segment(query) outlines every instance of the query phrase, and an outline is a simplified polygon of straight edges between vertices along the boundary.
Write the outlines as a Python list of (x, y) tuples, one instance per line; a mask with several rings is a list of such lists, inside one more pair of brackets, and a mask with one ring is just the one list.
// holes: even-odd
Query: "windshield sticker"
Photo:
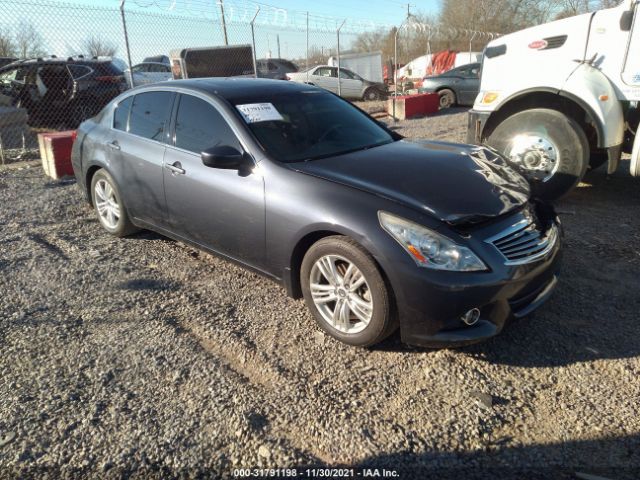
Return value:
[(253, 104), (249, 104), (237, 105), (236, 107), (248, 123), (252, 123), (272, 121), (281, 121), (284, 119), (281, 115), (271, 103), (255, 103)]

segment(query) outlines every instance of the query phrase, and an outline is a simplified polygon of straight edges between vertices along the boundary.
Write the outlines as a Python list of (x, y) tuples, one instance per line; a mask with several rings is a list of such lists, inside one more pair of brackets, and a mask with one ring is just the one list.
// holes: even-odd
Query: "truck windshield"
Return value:
[(306, 91), (282, 93), (269, 96), (269, 102), (257, 103), (236, 102), (235, 105), (252, 132), (266, 152), (276, 160), (288, 163), (318, 159), (370, 148), (393, 142), (393, 136), (375, 121), (349, 103), (330, 93), (321, 91)]

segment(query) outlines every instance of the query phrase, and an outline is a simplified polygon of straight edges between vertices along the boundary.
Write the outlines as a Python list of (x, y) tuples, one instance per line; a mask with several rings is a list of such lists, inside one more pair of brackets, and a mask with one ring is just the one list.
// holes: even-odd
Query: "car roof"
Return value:
[(104, 57), (100, 58), (92, 58), (70, 57), (65, 58), (59, 57), (44, 57), (40, 58), (32, 58), (15, 61), (2, 67), (2, 69), (14, 68), (18, 66), (26, 66), (40, 64), (49, 64), (53, 65), (60, 64), (70, 64), (87, 65), (112, 62), (111, 58)]
[(257, 78), (237, 77), (229, 77), (219, 78), (207, 78), (176, 80), (155, 83), (146, 87), (139, 87), (134, 90), (141, 93), (147, 88), (152, 89), (162, 87), (172, 90), (180, 88), (193, 90), (217, 96), (232, 102), (257, 100), (268, 101), (268, 97), (275, 94), (317, 91), (317, 87), (301, 83), (288, 81)]
[(134, 65), (134, 67), (140, 65), (159, 65), (167, 67), (170, 67), (170, 65), (166, 63), (160, 62), (150, 61), (144, 62), (144, 61)]

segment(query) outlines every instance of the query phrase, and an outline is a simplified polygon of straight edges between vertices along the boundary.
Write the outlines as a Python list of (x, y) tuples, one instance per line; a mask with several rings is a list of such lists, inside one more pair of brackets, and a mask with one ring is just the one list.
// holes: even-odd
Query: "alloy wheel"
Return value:
[(310, 291), (314, 303), (324, 320), (332, 327), (342, 333), (353, 334), (363, 331), (370, 323), (373, 313), (373, 301), (370, 288), (365, 277), (355, 264), (340, 255), (324, 255), (314, 263), (310, 273)]
[(113, 187), (109, 182), (104, 179), (100, 179), (95, 185), (95, 199), (96, 207), (100, 220), (107, 228), (112, 230), (116, 229), (121, 215), (120, 205), (119, 204)]

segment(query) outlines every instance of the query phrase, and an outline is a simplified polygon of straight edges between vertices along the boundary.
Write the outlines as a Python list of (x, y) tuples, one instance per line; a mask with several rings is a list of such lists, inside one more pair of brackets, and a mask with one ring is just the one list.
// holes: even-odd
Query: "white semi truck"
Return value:
[(506, 35), (491, 42), (486, 48), (482, 68), (480, 91), (469, 116), (468, 143), (484, 143), (493, 147), (517, 164), (530, 179), (534, 193), (541, 198), (553, 200), (568, 192), (583, 176), (589, 167), (594, 168), (607, 162), (609, 174), (618, 169), (622, 152), (631, 153), (631, 175), (640, 176), (640, 135), (635, 135), (640, 119), (640, 0), (625, 0), (616, 7), (559, 20)]

